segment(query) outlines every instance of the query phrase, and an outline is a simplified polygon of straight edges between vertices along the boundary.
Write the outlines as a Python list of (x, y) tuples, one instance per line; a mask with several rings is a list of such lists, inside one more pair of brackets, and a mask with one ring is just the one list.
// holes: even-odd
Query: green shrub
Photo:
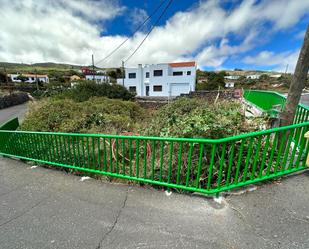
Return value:
[(215, 104), (210, 104), (199, 99), (181, 98), (166, 106), (165, 106), (158, 111), (149, 127), (145, 129), (145, 133), (149, 135), (159, 136), (180, 137), (192, 137), (215, 138), (220, 138), (236, 134), (242, 131), (242, 129), (245, 119), (241, 103), (228, 101), (221, 101)]
[(75, 85), (72, 89), (68, 91), (59, 96), (63, 98), (69, 97), (78, 102), (80, 102), (87, 101), (89, 98), (97, 96), (100, 97), (106, 97), (114, 99), (132, 100), (135, 96), (131, 93), (124, 87), (120, 85), (116, 84), (110, 84), (106, 83), (98, 84), (92, 81), (80, 81), (79, 83)]
[(143, 120), (145, 117), (145, 112), (140, 106), (133, 102), (105, 98), (103, 97), (96, 97), (82, 103), (67, 99), (45, 99), (31, 105), (30, 110), (22, 124), (21, 130), (44, 131), (79, 132), (88, 133), (93, 132), (117, 134), (123, 132), (138, 129), (138, 124), (137, 120)]

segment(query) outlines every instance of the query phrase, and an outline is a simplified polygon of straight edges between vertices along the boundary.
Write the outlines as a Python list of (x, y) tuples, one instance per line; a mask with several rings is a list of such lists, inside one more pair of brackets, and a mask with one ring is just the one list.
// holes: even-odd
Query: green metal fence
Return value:
[[(301, 170), (306, 169), (305, 160), (309, 147), (304, 135), (309, 126), (308, 117), (308, 108), (300, 106), (293, 125), (219, 139), (151, 137), (137, 136), (126, 136), (95, 134), (83, 134), (0, 130), (0, 154), (35, 161), (40, 163), (69, 168), (80, 171), (90, 172), (130, 180), (154, 184), (166, 187), (198, 192), (209, 194), (214, 194), (241, 186), (277, 177)], [(250, 96), (254, 95), (253, 91)]]

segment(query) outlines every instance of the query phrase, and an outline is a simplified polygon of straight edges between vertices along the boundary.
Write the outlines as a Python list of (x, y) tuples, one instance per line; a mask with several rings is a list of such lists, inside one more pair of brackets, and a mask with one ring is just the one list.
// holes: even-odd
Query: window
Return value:
[(187, 75), (191, 75), (191, 71), (187, 71)]
[(136, 86), (129, 86), (129, 91), (132, 92), (136, 93)]
[(162, 85), (154, 85), (153, 87), (153, 91), (156, 92), (161, 92), (162, 90)]
[(173, 72), (173, 76), (182, 76), (183, 74), (183, 72), (181, 71), (175, 71), (177, 72)]
[(153, 73), (154, 76), (162, 76), (163, 74), (163, 70), (154, 70)]
[(32, 77), (31, 80), (34, 80), (34, 77)]
[(130, 78), (136, 78), (136, 73), (129, 73), (128, 76)]
[(149, 78), (150, 75), (149, 72), (146, 72), (146, 78)]

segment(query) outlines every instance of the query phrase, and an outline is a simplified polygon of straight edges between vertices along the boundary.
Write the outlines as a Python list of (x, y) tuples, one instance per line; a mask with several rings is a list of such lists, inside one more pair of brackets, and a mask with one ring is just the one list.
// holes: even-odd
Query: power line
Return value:
[(141, 42), (138, 46), (131, 54), (128, 58), (124, 60), (125, 63), (135, 54), (145, 41), (155, 27), (159, 22), (162, 17), (165, 13), (171, 4), (173, 0), (169, 0), (168, 4), (165, 7), (161, 14), (156, 21), (149, 31)]
[[(132, 34), (132, 36), (144, 26), (156, 13), (162, 6), (167, 0), (161, 0), (160, 4), (159, 4), (153, 12), (144, 20), (142, 24), (137, 27)], [(121, 47), (131, 38), (129, 37), (128, 37), (120, 44), (106, 56), (102, 59), (95, 63), (98, 64), (104, 61), (110, 57), (112, 55)]]

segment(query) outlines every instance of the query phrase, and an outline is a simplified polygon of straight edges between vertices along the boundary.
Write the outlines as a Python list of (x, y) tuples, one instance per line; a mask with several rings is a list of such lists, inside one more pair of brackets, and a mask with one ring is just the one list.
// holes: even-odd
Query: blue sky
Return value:
[[(140, 49), (131, 59), (126, 62), (126, 66), (134, 66), (139, 63), (154, 63), (191, 60), (196, 60), (199, 67), (208, 70), (232, 69), (237, 68), (283, 71), (288, 63), (290, 72), (294, 69), (298, 54), (309, 19), (309, 0), (200, 0), (174, 0), (164, 16)], [(150, 27), (151, 22), (133, 36), (132, 32), (159, 4), (162, 0), (57, 0), (53, 1), (45, 0), (38, 1), (32, 0), (0, 0), (0, 23), (2, 30), (0, 37), (0, 61), (25, 62), (30, 63), (48, 61), (71, 63), (86, 65), (90, 63), (92, 52), (99, 67), (107, 67), (120, 66), (121, 60), (125, 60), (134, 50), (143, 38)], [(116, 53), (106, 60), (100, 60), (127, 38), (128, 40)], [(153, 23), (163, 8), (151, 19)]]

